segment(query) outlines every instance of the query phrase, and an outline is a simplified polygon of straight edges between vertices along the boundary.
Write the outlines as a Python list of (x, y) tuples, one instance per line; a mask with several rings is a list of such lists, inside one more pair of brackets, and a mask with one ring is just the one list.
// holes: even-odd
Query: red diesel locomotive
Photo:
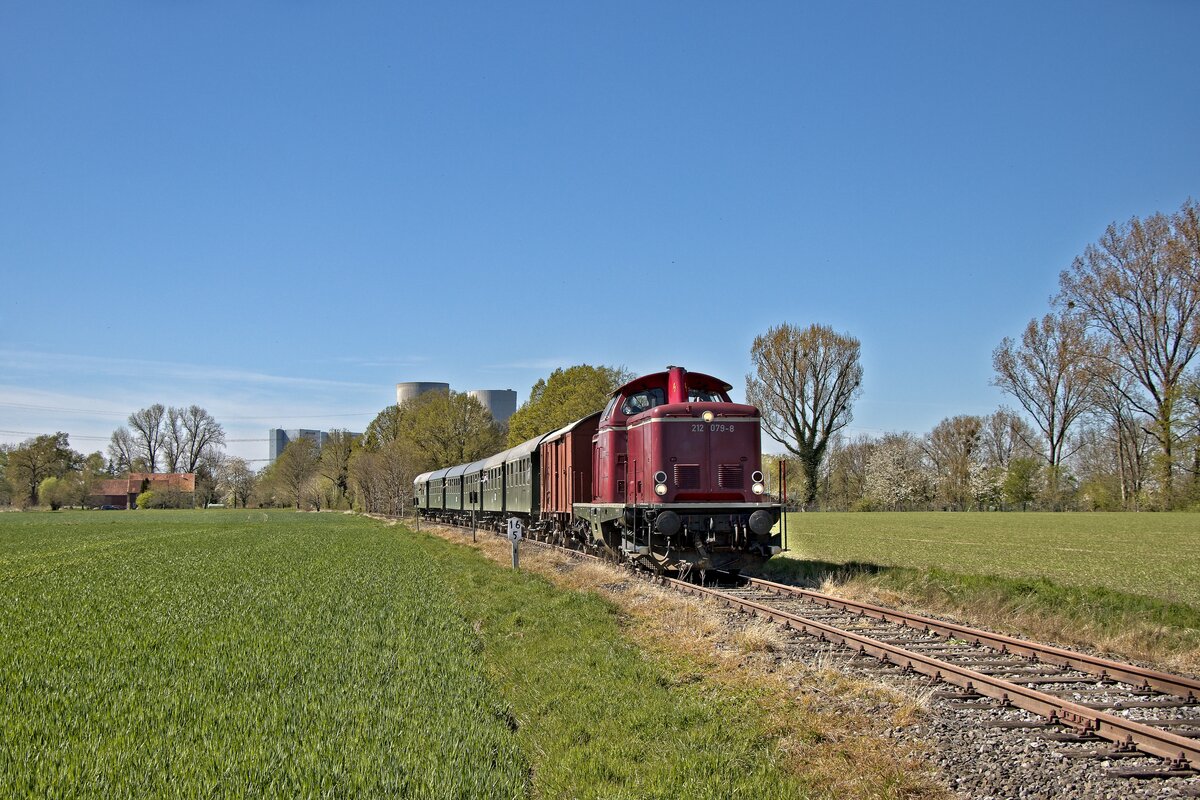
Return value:
[(692, 568), (736, 570), (757, 564), (780, 551), (780, 535), (772, 532), (780, 518), (781, 506), (767, 501), (762, 467), (759, 411), (754, 407), (729, 401), (730, 385), (711, 376), (671, 366), (664, 372), (643, 376), (617, 389), (604, 410), (482, 461), (424, 474), (415, 480), (418, 507), (425, 516), (462, 522), (473, 516), (496, 528), (508, 517), (522, 517), (531, 536), (607, 551), (658, 570), (687, 571)]

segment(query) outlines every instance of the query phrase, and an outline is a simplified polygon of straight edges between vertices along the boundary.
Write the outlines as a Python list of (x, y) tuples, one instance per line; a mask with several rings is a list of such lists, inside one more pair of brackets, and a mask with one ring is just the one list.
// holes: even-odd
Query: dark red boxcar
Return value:
[(541, 510), (544, 515), (554, 515), (563, 526), (570, 522), (574, 504), (592, 502), (592, 440), (596, 433), (600, 416), (597, 412), (548, 435), (540, 444), (541, 484)]

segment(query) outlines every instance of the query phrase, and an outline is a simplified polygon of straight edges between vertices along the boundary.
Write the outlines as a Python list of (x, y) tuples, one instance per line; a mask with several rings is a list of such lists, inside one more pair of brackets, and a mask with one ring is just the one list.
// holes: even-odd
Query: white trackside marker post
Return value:
[(509, 538), (512, 544), (512, 565), (513, 569), (519, 569), (519, 542), (523, 535), (523, 528), (521, 520), (515, 517), (510, 517), (508, 520), (507, 538)]

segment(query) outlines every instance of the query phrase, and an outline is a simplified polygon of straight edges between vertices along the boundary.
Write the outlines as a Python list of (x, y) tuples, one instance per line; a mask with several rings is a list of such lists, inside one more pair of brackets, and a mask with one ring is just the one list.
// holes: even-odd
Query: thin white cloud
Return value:
[(61, 374), (67, 371), (107, 377), (169, 378), (183, 380), (193, 383), (230, 383), (246, 385), (269, 385), (301, 388), (312, 387), (325, 387), (333, 389), (378, 390), (377, 384), (304, 377), (284, 376), (258, 372), (205, 365), (53, 353), (45, 353), (0, 349), (0, 368), (11, 371), (52, 373)]

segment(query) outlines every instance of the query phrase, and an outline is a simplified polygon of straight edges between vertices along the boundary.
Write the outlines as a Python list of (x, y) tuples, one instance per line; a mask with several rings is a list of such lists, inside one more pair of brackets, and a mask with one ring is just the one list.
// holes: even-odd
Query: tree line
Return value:
[(802, 330), (784, 324), (755, 339), (752, 353), (754, 372), (747, 376), (747, 397), (763, 411), (763, 430), (788, 450), (796, 503), (812, 509), (1021, 508), (1100, 510), (1178, 509), (1200, 507), (1200, 372), (1194, 364), (1200, 344), (1200, 206), (1190, 199), (1176, 212), (1113, 224), (1062, 272), (1047, 314), (1028, 323), (1018, 339), (1007, 337), (992, 351), (993, 383), (1010, 397), (1018, 408), (1003, 407), (987, 416), (962, 415), (944, 419), (926, 434), (890, 433), (877, 437), (845, 436), (862, 380), (858, 340), (817, 324)]
[(227, 490), (227, 472), (239, 465), (249, 471), (245, 460), (225, 458), (225, 430), (210, 413), (197, 405), (176, 408), (155, 404), (128, 415), (127, 422), (112, 433), (106, 453), (98, 451), (85, 455), (70, 448), (68, 434), (61, 432), (36, 436), (16, 445), (0, 445), (0, 504), (27, 507), (42, 505), (55, 508), (92, 505), (100, 493), (100, 481), (136, 473), (195, 473), (197, 490), (192, 495), (175, 497), (161, 491), (153, 502), (163, 506), (205, 504), (219, 499)]
[(382, 514), (400, 514), (411, 507), (413, 479), (423, 472), (475, 461), (599, 410), (617, 387), (632, 377), (624, 369), (584, 364), (557, 370), (533, 386), (529, 398), (504, 427), (496, 422), (481, 402), (462, 392), (430, 392), (381, 410), (358, 440), (343, 431), (333, 431), (323, 448), (306, 438), (290, 442), (278, 459), (260, 473), (251, 499), (265, 506), (291, 506), (300, 509), (353, 509)]
[[(863, 381), (859, 339), (823, 324), (773, 326), (752, 342), (746, 400), (760, 408), (763, 432), (787, 451), (768, 462), (789, 461), (790, 502), (809, 509), (1038, 509), (1122, 510), (1193, 508), (1200, 505), (1200, 372), (1193, 362), (1200, 346), (1200, 206), (1189, 199), (1178, 211), (1112, 225), (1062, 272), (1047, 314), (1028, 323), (1018, 338), (1005, 337), (991, 354), (995, 385), (1013, 400), (989, 414), (948, 416), (926, 433), (897, 432), (852, 438), (846, 434)], [(400, 513), (410, 499), (412, 480), (421, 472), (476, 460), (600, 410), (614, 390), (634, 376), (620, 367), (583, 365), (556, 370), (536, 384), (505, 430), (474, 397), (454, 392), (431, 392), (379, 412), (360, 439), (334, 430), (323, 447), (304, 437), (291, 442), (275, 462), (256, 474), (243, 459), (224, 457), (224, 430), (204, 409), (151, 406), (134, 414), (112, 434), (107, 456), (74, 453), (61, 432), (0, 449), (0, 501), (28, 505), (38, 501), (46, 480), (47, 503), (81, 498), (94, 480), (126, 471), (195, 471), (205, 498), (222, 498), (233, 504)]]

